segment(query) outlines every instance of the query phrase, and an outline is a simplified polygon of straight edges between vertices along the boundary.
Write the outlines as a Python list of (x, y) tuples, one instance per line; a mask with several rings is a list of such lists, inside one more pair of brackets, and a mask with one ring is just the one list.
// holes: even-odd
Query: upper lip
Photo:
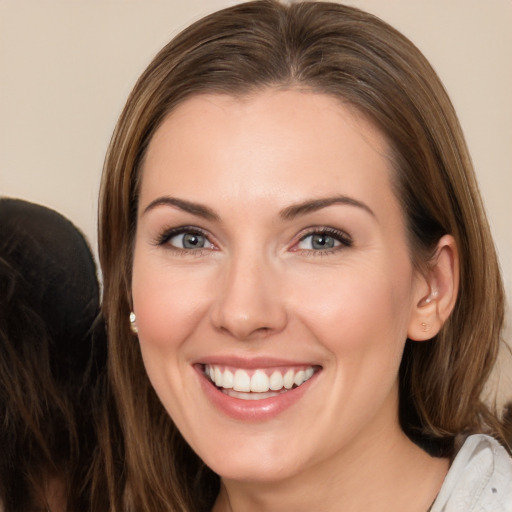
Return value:
[(232, 355), (213, 355), (197, 359), (193, 364), (210, 365), (220, 365), (229, 366), (242, 369), (250, 369), (267, 368), (280, 367), (309, 366), (321, 366), (317, 363), (307, 359), (299, 360), (292, 360), (284, 358), (269, 357), (265, 356), (249, 357), (240, 357)]

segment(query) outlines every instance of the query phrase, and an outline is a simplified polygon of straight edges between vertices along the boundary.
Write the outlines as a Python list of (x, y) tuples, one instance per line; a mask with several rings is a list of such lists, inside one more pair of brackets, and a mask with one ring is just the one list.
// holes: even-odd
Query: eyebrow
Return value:
[[(286, 220), (292, 220), (298, 216), (305, 215), (336, 204), (347, 205), (360, 208), (376, 218), (375, 213), (364, 203), (355, 199), (345, 196), (336, 196), (332, 197), (310, 200), (284, 208), (280, 212), (280, 217)], [(220, 216), (210, 208), (201, 204), (167, 196), (162, 196), (152, 201), (144, 210), (142, 215), (159, 206), (167, 206), (176, 207), (186, 212), (203, 218), (212, 221), (220, 221)]]
[(353, 198), (345, 196), (335, 196), (333, 197), (316, 199), (293, 205), (281, 210), (280, 215), (284, 220), (291, 220), (298, 216), (307, 214), (337, 204), (353, 206), (361, 209), (365, 211), (375, 218), (377, 217), (374, 212), (364, 203)]
[(211, 221), (217, 221), (221, 218), (210, 208), (200, 204), (167, 196), (163, 196), (152, 201), (143, 211), (142, 215), (155, 208), (162, 205), (176, 207), (184, 211)]

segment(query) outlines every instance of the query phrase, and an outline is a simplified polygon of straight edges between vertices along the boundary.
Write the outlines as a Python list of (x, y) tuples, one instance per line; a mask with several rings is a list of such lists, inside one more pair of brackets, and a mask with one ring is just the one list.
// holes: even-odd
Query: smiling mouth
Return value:
[(204, 367), (204, 375), (222, 392), (231, 397), (246, 400), (260, 400), (277, 396), (299, 387), (311, 378), (319, 367), (309, 366), (247, 370), (243, 369), (207, 363)]

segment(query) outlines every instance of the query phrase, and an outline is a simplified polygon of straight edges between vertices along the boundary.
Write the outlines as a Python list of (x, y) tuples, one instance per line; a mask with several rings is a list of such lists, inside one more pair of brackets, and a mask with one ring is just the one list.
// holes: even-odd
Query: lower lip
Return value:
[(196, 367), (198, 373), (201, 386), (209, 401), (224, 414), (236, 420), (250, 422), (257, 422), (269, 420), (277, 416), (293, 405), (298, 402), (307, 391), (317, 376), (319, 372), (317, 372), (308, 380), (301, 385), (288, 391), (283, 392), (276, 396), (258, 400), (247, 400), (231, 397), (218, 389), (205, 375), (202, 366)]

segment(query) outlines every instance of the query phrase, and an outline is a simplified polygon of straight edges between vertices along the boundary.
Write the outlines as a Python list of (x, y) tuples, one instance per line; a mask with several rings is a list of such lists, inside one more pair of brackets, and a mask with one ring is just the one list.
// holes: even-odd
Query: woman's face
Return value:
[(142, 173), (134, 257), (132, 292), (142, 354), (148, 376), (162, 403), (189, 444), (214, 471), (228, 479), (263, 481), (282, 479), (321, 465), (333, 468), (338, 459), (401, 435), (397, 417), (397, 374), (413, 311), (425, 288), (411, 265), (402, 212), (392, 190), (387, 144), (377, 130), (361, 116), (329, 96), (307, 92), (270, 90), (240, 99), (219, 95), (196, 96), (184, 102), (163, 122), (150, 144)]

